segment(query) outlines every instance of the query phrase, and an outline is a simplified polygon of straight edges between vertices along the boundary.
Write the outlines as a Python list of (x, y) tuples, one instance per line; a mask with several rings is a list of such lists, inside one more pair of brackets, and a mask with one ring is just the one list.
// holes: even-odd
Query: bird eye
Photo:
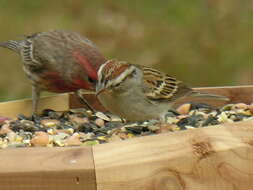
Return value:
[(119, 87), (120, 85), (120, 83), (116, 83), (118, 84), (114, 84), (114, 87)]
[(135, 69), (134, 71), (128, 76), (132, 78), (133, 77), (137, 74)]
[(88, 77), (88, 81), (91, 83), (96, 83), (96, 80), (92, 79), (94, 78)]

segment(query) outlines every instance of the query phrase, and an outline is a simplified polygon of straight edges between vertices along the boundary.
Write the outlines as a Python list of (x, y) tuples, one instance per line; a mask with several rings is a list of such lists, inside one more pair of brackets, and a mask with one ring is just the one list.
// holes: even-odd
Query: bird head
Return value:
[(124, 85), (127, 81), (125, 80), (128, 78), (132, 78), (133, 76), (136, 72), (136, 68), (135, 66), (123, 61), (119, 61), (114, 59), (113, 60), (109, 60), (100, 67), (98, 71), (98, 81), (96, 87), (96, 94), (97, 96), (102, 93), (109, 90), (113, 91), (116, 90), (124, 90)]

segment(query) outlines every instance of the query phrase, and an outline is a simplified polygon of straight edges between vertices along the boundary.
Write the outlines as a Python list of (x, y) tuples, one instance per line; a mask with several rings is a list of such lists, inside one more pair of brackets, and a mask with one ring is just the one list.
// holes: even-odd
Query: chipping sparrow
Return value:
[(88, 106), (89, 105), (80, 93), (80, 89), (95, 90), (95, 83), (97, 80), (97, 70), (101, 64), (105, 63), (106, 59), (100, 53), (93, 43), (84, 37), (76, 33), (58, 30), (53, 31), (37, 33), (30, 36), (26, 36), (26, 38), (18, 41), (12, 40), (0, 43), (0, 46), (10, 49), (20, 54), (23, 64), (23, 69), (25, 73), (32, 82), (33, 113), (35, 113), (37, 109), (37, 103), (40, 96), (40, 92), (43, 90), (59, 93), (70, 92), (75, 92), (82, 101)]
[(98, 82), (96, 86), (96, 94), (103, 106), (111, 112), (124, 118), (129, 121), (140, 121), (152, 119), (162, 119), (165, 113), (170, 109), (172, 109), (173, 103), (178, 99), (187, 96), (193, 96), (211, 98), (215, 98), (223, 100), (228, 100), (228, 98), (222, 96), (198, 92), (194, 91), (177, 79), (159, 71), (149, 67), (131, 64), (121, 61), (113, 60), (109, 60), (100, 67), (98, 73)]

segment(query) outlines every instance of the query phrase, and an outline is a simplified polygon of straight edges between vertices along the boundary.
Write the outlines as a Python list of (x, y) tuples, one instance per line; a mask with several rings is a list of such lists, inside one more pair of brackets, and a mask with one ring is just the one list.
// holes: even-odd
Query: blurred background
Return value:
[[(16, 1), (0, 0), (0, 41), (11, 39), (18, 39), (25, 34), (56, 29), (64, 29), (78, 32), (92, 40), (106, 57), (129, 61), (133, 63), (152, 66), (180, 79), (191, 86), (217, 86), (232, 85), (253, 84), (253, 0), (189, 0), (185, 1), (171, 0), (89, 0), (20, 0)], [(23, 72), (19, 56), (6, 49), (0, 49), (0, 101), (31, 97), (31, 87)]]

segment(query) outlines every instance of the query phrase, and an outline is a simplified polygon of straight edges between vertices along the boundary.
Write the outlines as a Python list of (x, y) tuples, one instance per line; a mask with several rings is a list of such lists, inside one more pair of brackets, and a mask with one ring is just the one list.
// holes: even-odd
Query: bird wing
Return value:
[(34, 51), (34, 43), (33, 39), (40, 33), (37, 33), (31, 36), (27, 36), (25, 40), (20, 44), (22, 48), (21, 49), (21, 53), (23, 61), (27, 64), (25, 65), (28, 65), (34, 67), (40, 67), (41, 65), (40, 61), (37, 60), (36, 55)]
[(37, 61), (34, 55), (34, 49), (33, 38), (34, 38), (40, 33), (37, 33), (30, 36), (25, 36), (25, 39), (21, 40), (11, 40), (4, 42), (0, 42), (0, 47), (2, 47), (7, 48), (20, 54), (21, 54), (23, 60), (26, 64), (27, 65), (32, 67), (36, 67), (40, 66), (39, 61)]
[(143, 71), (143, 78), (144, 88), (143, 90), (147, 97), (151, 100), (158, 100), (171, 101), (178, 98), (185, 96), (187, 94), (192, 91), (192, 89), (188, 87), (180, 81), (175, 78), (170, 76), (155, 69), (149, 67), (143, 66), (141, 66)]

